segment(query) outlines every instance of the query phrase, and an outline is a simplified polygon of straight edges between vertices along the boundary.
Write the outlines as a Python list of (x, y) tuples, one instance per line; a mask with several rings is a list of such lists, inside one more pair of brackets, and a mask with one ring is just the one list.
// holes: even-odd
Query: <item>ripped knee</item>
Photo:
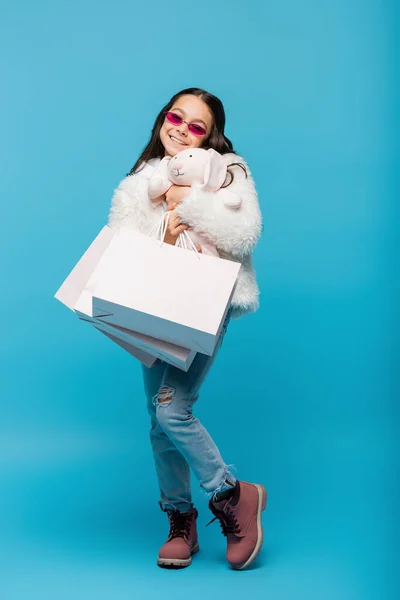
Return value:
[(172, 403), (175, 393), (175, 389), (170, 386), (162, 386), (159, 391), (153, 398), (153, 404), (161, 406), (166, 407)]

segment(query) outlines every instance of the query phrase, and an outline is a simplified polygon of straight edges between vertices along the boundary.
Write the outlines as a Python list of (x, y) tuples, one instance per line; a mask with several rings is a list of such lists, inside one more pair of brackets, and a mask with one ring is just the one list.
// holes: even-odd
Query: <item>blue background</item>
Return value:
[[(171, 3), (114, 1), (25, 2), (17, 0), (0, 8), (1, 87), (0, 104), (0, 196), (2, 200), (0, 439), (0, 589), (3, 600), (35, 598), (168, 599), (219, 597), (241, 598), (245, 593), (275, 600), (316, 599), (366, 600), (394, 595), (398, 496), (394, 486), (398, 409), (394, 402), (396, 381), (395, 286), (396, 105), (395, 1), (364, 0)], [(254, 569), (241, 573), (229, 571), (224, 558), (224, 540), (217, 525), (204, 529), (211, 516), (196, 480), (193, 493), (199, 510), (201, 552), (188, 570), (173, 573), (156, 568), (156, 554), (167, 533), (166, 519), (157, 506), (158, 494), (148, 435), (149, 428), (138, 363), (97, 332), (79, 322), (52, 296), (106, 220), (112, 193), (146, 143), (156, 114), (175, 92), (189, 86), (203, 87), (222, 98), (227, 112), (227, 135), (248, 162), (255, 178), (266, 227), (255, 257), (262, 297), (261, 311), (232, 325), (216, 364), (205, 385), (197, 412), (215, 438), (227, 462), (236, 464), (239, 478), (264, 483), (269, 493), (264, 549)]]

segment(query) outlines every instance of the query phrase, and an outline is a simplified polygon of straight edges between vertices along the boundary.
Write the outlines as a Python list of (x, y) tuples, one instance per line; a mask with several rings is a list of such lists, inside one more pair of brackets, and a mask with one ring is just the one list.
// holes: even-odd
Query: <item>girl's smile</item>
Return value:
[(175, 144), (186, 147), (188, 146), (188, 143), (187, 143), (182, 140), (180, 141), (179, 139), (172, 135), (169, 135), (169, 136), (173, 143), (177, 143)]

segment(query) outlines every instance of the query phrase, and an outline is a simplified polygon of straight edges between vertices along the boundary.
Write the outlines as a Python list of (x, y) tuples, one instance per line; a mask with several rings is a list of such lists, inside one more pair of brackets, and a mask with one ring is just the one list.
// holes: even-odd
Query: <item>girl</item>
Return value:
[[(201, 386), (214, 361), (223, 340), (230, 319), (256, 310), (258, 306), (258, 289), (250, 256), (261, 234), (261, 216), (253, 180), (245, 161), (235, 154), (230, 140), (224, 135), (225, 111), (219, 99), (202, 89), (190, 88), (177, 93), (160, 112), (155, 121), (149, 142), (128, 175), (114, 192), (109, 218), (109, 227), (135, 229), (147, 234), (168, 209), (170, 215), (165, 242), (174, 245), (180, 234), (189, 227), (207, 237), (222, 258), (236, 261), (242, 264), (233, 298), (213, 356), (197, 353), (188, 373), (158, 360), (152, 368), (143, 367), (144, 384), (151, 423), (150, 436), (160, 491), (160, 507), (169, 517), (170, 531), (167, 541), (159, 552), (158, 565), (165, 567), (185, 567), (191, 565), (191, 556), (199, 550), (196, 522), (198, 514), (192, 503), (190, 484), (190, 468), (194, 471), (209, 499), (209, 507), (227, 539), (227, 560), (234, 569), (244, 569), (252, 563), (260, 550), (263, 538), (261, 512), (266, 507), (266, 492), (263, 486), (237, 480), (224, 461), (216, 445), (204, 427), (192, 413)], [(241, 197), (241, 206), (237, 210), (226, 207), (211, 193), (194, 187), (174, 186), (154, 203), (148, 195), (148, 180), (163, 156), (175, 156), (182, 148), (212, 148), (221, 153), (229, 166), (229, 187)], [(171, 264), (171, 286), (174, 278), (173, 264)]]

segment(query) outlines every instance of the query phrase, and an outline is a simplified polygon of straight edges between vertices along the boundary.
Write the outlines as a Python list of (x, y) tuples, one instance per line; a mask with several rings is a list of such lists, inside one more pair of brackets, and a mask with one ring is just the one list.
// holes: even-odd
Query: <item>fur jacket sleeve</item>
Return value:
[(115, 191), (113, 196), (109, 213), (108, 222), (109, 227), (116, 229), (125, 228), (137, 230), (143, 233), (148, 233), (157, 218), (161, 218), (162, 211), (160, 206), (151, 201), (148, 193), (149, 179), (154, 169), (154, 163), (158, 162), (155, 158), (152, 162), (147, 164), (136, 174), (127, 176), (121, 182)]
[(229, 166), (230, 162), (242, 163), (246, 169), (247, 176), (239, 166), (231, 167), (234, 177), (233, 182), (226, 188), (240, 196), (241, 204), (237, 209), (225, 205), (222, 199), (218, 197), (218, 192), (206, 192), (193, 185), (190, 192), (176, 209), (182, 220), (197, 232), (205, 235), (222, 253), (226, 253), (240, 260), (254, 250), (261, 233), (262, 222), (258, 199), (251, 173), (243, 158), (233, 154), (223, 155)]

